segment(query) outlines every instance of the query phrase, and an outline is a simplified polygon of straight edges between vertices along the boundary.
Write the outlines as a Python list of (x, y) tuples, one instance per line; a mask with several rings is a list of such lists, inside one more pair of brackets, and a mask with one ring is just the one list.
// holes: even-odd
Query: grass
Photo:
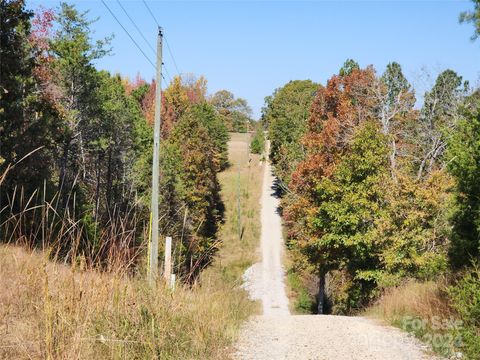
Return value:
[(299, 272), (295, 271), (291, 266), (287, 272), (287, 280), (288, 298), (289, 296), (291, 310), (296, 314), (311, 314), (315, 312), (316, 301), (305, 284), (306, 280), (302, 278)]
[[(220, 236), (224, 243), (220, 250), (218, 259), (212, 268), (207, 270), (205, 275), (210, 275), (212, 271), (221, 274), (225, 281), (229, 282), (234, 281), (238, 282), (246, 268), (258, 260), (259, 255), (255, 251), (259, 245), (260, 231), (260, 208), (261, 186), (263, 179), (263, 166), (260, 161), (260, 155), (250, 154), (249, 147), (251, 134), (232, 133), (230, 144), (230, 167), (219, 175), (219, 179), (222, 185), (222, 198), (226, 205), (225, 222), (220, 231)], [(240, 195), (240, 217), (238, 211), (238, 199)], [(238, 220), (240, 218), (240, 227)]]
[(411, 280), (397, 287), (388, 289), (373, 306), (366, 310), (365, 315), (383, 320), (412, 334), (430, 346), (433, 351), (444, 356), (450, 356), (456, 352), (460, 340), (456, 333), (460, 324), (456, 315), (451, 308), (445, 291), (446, 285), (444, 280), (421, 282)]
[[(259, 156), (253, 156), (249, 166), (247, 150), (249, 139), (248, 134), (233, 134), (230, 146), (231, 166), (220, 175), (222, 197), (226, 207), (225, 220), (219, 234), (222, 244), (213, 264), (202, 272), (199, 282), (192, 287), (177, 285), (173, 293), (160, 283), (154, 288), (147, 287), (143, 277), (130, 275), (120, 269), (102, 273), (79, 261), (67, 266), (50, 260), (51, 254), (12, 245), (0, 245), (0, 281), (2, 288), (0, 295), (0, 358), (13, 359), (228, 359), (240, 325), (256, 308), (240, 287), (242, 272), (255, 260), (260, 230), (259, 217), (259, 202), (263, 167), (259, 165)], [(241, 238), (238, 233), (237, 208), (238, 168), (240, 176)]]

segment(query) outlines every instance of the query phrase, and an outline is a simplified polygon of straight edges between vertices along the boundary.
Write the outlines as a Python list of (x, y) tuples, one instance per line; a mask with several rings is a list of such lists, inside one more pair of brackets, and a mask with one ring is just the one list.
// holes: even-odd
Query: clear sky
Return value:
[[(346, 58), (354, 58), (362, 67), (372, 63), (378, 71), (383, 71), (388, 62), (397, 61), (402, 65), (405, 75), (417, 86), (417, 93), (423, 93), (427, 85), (422, 69), (426, 67), (433, 77), (444, 68), (451, 68), (477, 86), (480, 75), (480, 40), (471, 43), (472, 25), (458, 23), (459, 12), (473, 8), (472, 2), (459, 0), (443, 1), (286, 1), (193, 1), (161, 1), (147, 0), (148, 4), (163, 27), (180, 72), (206, 76), (210, 92), (227, 88), (237, 96), (246, 98), (258, 117), (265, 97), (290, 80), (307, 79), (322, 83), (339, 70)], [(148, 80), (154, 76), (154, 69), (138, 50), (100, 1), (71, 1), (81, 10), (90, 10), (90, 16), (101, 18), (93, 26), (97, 38), (114, 33), (113, 55), (98, 61), (98, 67), (133, 77), (138, 73)], [(142, 1), (120, 1), (154, 48), (156, 39), (156, 25)], [(108, 0), (108, 5), (153, 62), (155, 57), (115, 0)], [(60, 2), (49, 0), (31, 0), (26, 3), (31, 9), (38, 6), (55, 7)], [(168, 72), (172, 77), (177, 71), (166, 48), (164, 48), (164, 63)]]

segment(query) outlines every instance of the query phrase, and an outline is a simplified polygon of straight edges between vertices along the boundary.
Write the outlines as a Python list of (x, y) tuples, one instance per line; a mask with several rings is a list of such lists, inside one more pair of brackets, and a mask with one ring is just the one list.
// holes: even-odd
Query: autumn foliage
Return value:
[[(2, 35), (0, 148), (0, 217), (2, 241), (19, 238), (31, 246), (51, 246), (68, 261), (75, 261), (72, 248), (93, 266), (107, 267), (110, 254), (124, 254), (124, 265), (133, 269), (141, 262), (148, 238), (153, 131), (155, 112), (156, 81), (145, 81), (139, 74), (133, 80), (95, 68), (95, 61), (109, 53), (110, 38), (93, 41), (91, 23), (87, 13), (80, 13), (74, 6), (64, 3), (57, 9), (39, 8), (36, 13), (25, 10), (24, 1), (2, 1)], [(186, 75), (176, 77), (161, 91), (161, 220), (161, 235), (174, 237), (175, 273), (192, 281), (210, 261), (218, 245), (217, 230), (222, 217), (222, 205), (217, 175), (228, 163), (227, 143), (228, 139), (227, 125), (209, 100), (206, 78)], [(46, 207), (54, 209), (54, 215), (44, 219)], [(24, 226), (18, 226), (17, 221), (25, 221)], [(64, 224), (74, 223), (73, 230)], [(55, 240), (58, 233), (61, 241)]]
[[(293, 268), (300, 273), (313, 273), (319, 277), (320, 289), (327, 291), (318, 295), (319, 312), (331, 310), (337, 313), (352, 313), (371, 303), (383, 289), (397, 285), (409, 277), (424, 280), (434, 279), (448, 270), (449, 234), (449, 211), (453, 179), (445, 169), (446, 160), (441, 147), (431, 162), (432, 147), (446, 142), (445, 129), (454, 126), (453, 114), (462, 95), (457, 77), (449, 70), (441, 74), (432, 92), (427, 93), (427, 106), (433, 99), (447, 111), (426, 117), (413, 108), (414, 99), (412, 88), (403, 75), (399, 63), (390, 63), (384, 75), (378, 76), (372, 66), (362, 69), (354, 61), (348, 61), (339, 73), (329, 79), (325, 87), (319, 86), (309, 109), (309, 117), (305, 122), (306, 130), (301, 140), (303, 157), (286, 177), (283, 168), (276, 163), (276, 168), (281, 178), (290, 178), (282, 200), (282, 208), (287, 231), (287, 243), (294, 261)], [(275, 95), (267, 100), (267, 108), (275, 101)], [(433, 163), (426, 169), (422, 163)], [(272, 141), (278, 132), (275, 128)], [(275, 119), (270, 119), (270, 124), (275, 124)], [(435, 135), (435, 145), (431, 141)]]

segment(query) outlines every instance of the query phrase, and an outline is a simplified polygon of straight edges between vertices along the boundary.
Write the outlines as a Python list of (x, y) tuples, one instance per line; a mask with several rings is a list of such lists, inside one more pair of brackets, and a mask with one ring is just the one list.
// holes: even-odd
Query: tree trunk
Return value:
[(106, 188), (106, 198), (108, 211), (109, 217), (110, 215), (111, 207), (112, 187), (112, 148), (110, 145), (108, 153), (107, 179)]
[(96, 177), (95, 198), (94, 219), (95, 224), (98, 220), (99, 204), (100, 198), (100, 191), (101, 171), (101, 159), (100, 161), (101, 156), (99, 155), (98, 154), (97, 161)]
[(396, 143), (395, 139), (392, 139), (392, 150), (390, 156), (391, 173), (392, 179), (393, 179), (395, 183), (397, 183), (396, 168)]
[(325, 282), (326, 272), (322, 270), (319, 275), (319, 284), (318, 301), (318, 305), (317, 310), (318, 314), (324, 314), (325, 308), (324, 304), (325, 302)]
[(66, 185), (65, 183), (68, 161), (69, 152), (70, 144), (70, 140), (66, 140), (63, 147), (63, 153), (60, 162), (60, 169), (58, 187), (58, 191), (62, 206), (65, 207), (66, 205), (66, 199), (63, 194), (64, 194)]

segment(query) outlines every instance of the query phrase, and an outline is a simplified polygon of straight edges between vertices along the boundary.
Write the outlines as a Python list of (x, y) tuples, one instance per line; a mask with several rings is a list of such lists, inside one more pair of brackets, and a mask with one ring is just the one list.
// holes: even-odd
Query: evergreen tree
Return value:
[(61, 137), (56, 111), (44, 95), (38, 91), (39, 83), (35, 73), (36, 61), (35, 54), (36, 50), (30, 43), (31, 28), (30, 21), (33, 14), (25, 9), (24, 1), (16, 0), (1, 1), (0, 8), (0, 41), (2, 45), (0, 51), (0, 178), (5, 175), (2, 185), (0, 204), (2, 208), (7, 194), (11, 194), (15, 187), (19, 189), (24, 188), (26, 198), (34, 191), (42, 188), (45, 180), (48, 186), (53, 169), (53, 151), (56, 143)]
[(476, 108), (464, 110), (463, 117), (450, 141), (447, 156), (449, 160), (448, 165), (449, 170), (456, 180), (455, 199), (455, 204), (451, 221), (453, 226), (451, 237), (450, 259), (453, 267), (458, 268), (469, 265), (474, 261), (480, 260), (480, 186), (478, 180), (480, 176), (480, 103), (477, 103)]
[(52, 66), (56, 75), (54, 80), (61, 93), (59, 97), (59, 106), (61, 110), (63, 125), (62, 131), (64, 138), (59, 150), (60, 154), (58, 187), (61, 195), (63, 206), (67, 205), (68, 194), (73, 190), (81, 190), (81, 183), (85, 181), (87, 161), (86, 146), (88, 141), (85, 137), (90, 117), (95, 117), (95, 112), (99, 107), (94, 104), (97, 76), (93, 61), (102, 57), (109, 52), (104, 47), (109, 44), (109, 39), (101, 40), (93, 43), (90, 37), (91, 31), (89, 26), (93, 23), (86, 18), (87, 13), (79, 13), (74, 6), (62, 2), (56, 17), (58, 27), (50, 43), (50, 49), (54, 59)]

